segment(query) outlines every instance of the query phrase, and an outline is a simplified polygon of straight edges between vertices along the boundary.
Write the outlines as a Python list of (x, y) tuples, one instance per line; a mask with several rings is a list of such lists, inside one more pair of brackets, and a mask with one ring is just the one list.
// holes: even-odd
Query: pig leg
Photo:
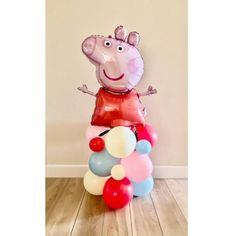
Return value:
[(86, 93), (92, 96), (95, 96), (96, 98), (96, 94), (91, 91), (89, 91), (86, 84), (82, 84), (84, 85), (81, 87), (76, 88), (84, 93)]
[(156, 89), (152, 89), (154, 88), (150, 85), (147, 90), (147, 91), (140, 93), (138, 93), (139, 96), (142, 97), (140, 96), (145, 96), (155, 94), (157, 93), (157, 90)]

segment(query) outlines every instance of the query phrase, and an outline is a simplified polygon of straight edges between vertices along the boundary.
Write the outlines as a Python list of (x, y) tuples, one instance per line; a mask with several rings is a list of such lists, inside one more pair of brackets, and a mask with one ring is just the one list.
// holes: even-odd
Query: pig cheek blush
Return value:
[(137, 63), (136, 59), (131, 59), (128, 63), (127, 67), (129, 72), (132, 74), (135, 74), (138, 70), (139, 69)]

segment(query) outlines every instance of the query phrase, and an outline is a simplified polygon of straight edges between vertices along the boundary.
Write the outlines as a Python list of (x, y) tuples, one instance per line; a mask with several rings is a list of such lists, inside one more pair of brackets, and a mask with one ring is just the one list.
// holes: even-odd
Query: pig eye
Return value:
[(111, 42), (107, 40), (105, 41), (104, 42), (104, 46), (108, 48), (111, 47)]
[(123, 46), (119, 45), (117, 47), (117, 51), (119, 52), (123, 52), (124, 50)]

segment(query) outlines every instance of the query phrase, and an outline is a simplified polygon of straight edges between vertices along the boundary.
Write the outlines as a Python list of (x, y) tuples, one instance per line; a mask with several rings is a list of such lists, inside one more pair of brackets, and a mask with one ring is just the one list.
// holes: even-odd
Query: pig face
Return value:
[(82, 51), (88, 58), (96, 67), (96, 73), (99, 83), (104, 87), (113, 92), (124, 92), (133, 88), (140, 80), (142, 76), (143, 72), (143, 61), (141, 56), (137, 48), (138, 40), (139, 40), (137, 32), (131, 32), (128, 37), (128, 39), (126, 42), (126, 30), (122, 26), (118, 26), (115, 31), (115, 38), (110, 37), (98, 36), (92, 36), (85, 39), (82, 45)]

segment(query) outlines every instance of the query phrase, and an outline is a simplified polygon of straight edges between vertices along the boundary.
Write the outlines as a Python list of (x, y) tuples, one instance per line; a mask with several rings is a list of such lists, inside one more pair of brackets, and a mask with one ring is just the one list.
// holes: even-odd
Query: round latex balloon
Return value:
[(133, 182), (132, 180), (132, 184), (134, 192), (133, 191), (134, 196), (138, 196), (141, 197), (146, 195), (152, 191), (154, 183), (153, 178), (151, 175), (150, 177), (149, 177), (143, 181), (139, 182)]
[(99, 176), (107, 176), (111, 175), (111, 170), (113, 166), (120, 163), (120, 159), (112, 156), (105, 150), (104, 151), (96, 153), (94, 153), (90, 156), (89, 163), (89, 169), (95, 174)]
[[(95, 126), (92, 125), (88, 126), (88, 127), (86, 131), (86, 138), (87, 142), (90, 142), (91, 139), (98, 136), (105, 131), (110, 129), (109, 127), (101, 126)], [(106, 137), (104, 136), (106, 135), (102, 136), (100, 137), (102, 138)]]
[(125, 169), (126, 177), (130, 179), (132, 181), (139, 182), (144, 180), (150, 176), (152, 172), (152, 163), (148, 155), (144, 154), (141, 154), (135, 151), (129, 156), (121, 160), (121, 164), (123, 165)]
[(89, 146), (91, 150), (95, 152), (99, 152), (103, 150), (105, 146), (104, 140), (100, 137), (94, 137), (96, 138), (92, 138), (89, 143)]
[(149, 141), (145, 140), (139, 140), (136, 145), (136, 151), (140, 153), (141, 154), (147, 154), (151, 152), (152, 147)]
[(134, 134), (130, 129), (130, 128), (119, 126), (118, 127), (112, 128), (108, 133), (106, 136), (105, 141), (105, 145), (107, 150), (112, 156), (120, 158), (123, 158), (129, 155), (134, 151), (136, 144), (136, 138)]
[(106, 204), (111, 208), (115, 209), (122, 208), (128, 204), (132, 200), (133, 194), (133, 188), (131, 183), (129, 179), (128, 178), (124, 178), (121, 180), (116, 180), (111, 177), (108, 180), (105, 184), (103, 191), (103, 197)]
[(119, 180), (123, 179), (125, 176), (125, 170), (123, 166), (119, 164), (114, 166), (113, 166), (111, 170), (111, 175), (114, 179)]
[(158, 137), (156, 130), (150, 125), (148, 124), (144, 125), (146, 126), (139, 125), (141, 126), (137, 126), (137, 134), (138, 140), (144, 140), (142, 139), (149, 141), (151, 143), (152, 147), (157, 143)]
[(105, 183), (108, 179), (108, 177), (100, 177), (95, 175), (89, 170), (88, 170), (85, 175), (83, 181), (85, 189), (91, 194), (96, 195), (102, 195), (103, 190)]

